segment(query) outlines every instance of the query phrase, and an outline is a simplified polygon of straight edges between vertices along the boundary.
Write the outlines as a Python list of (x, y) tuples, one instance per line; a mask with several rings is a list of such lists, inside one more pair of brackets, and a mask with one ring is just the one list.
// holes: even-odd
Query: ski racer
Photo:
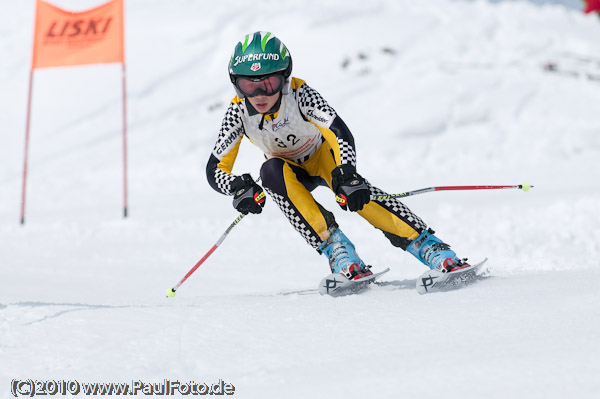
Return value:
[[(368, 182), (357, 170), (357, 152), (352, 134), (342, 119), (318, 92), (301, 79), (292, 76), (292, 57), (284, 44), (270, 32), (256, 32), (247, 35), (236, 44), (229, 63), (229, 76), (237, 94), (231, 101), (222, 122), (219, 134), (206, 168), (208, 182), (216, 191), (233, 197), (233, 208), (244, 214), (260, 214), (266, 202), (265, 190), (288, 220), (309, 245), (327, 257), (332, 272), (354, 280), (371, 275), (370, 267), (360, 258), (353, 244), (338, 226), (333, 214), (316, 201), (311, 192), (318, 186), (329, 187), (343, 210), (357, 213), (385, 235), (393, 245), (410, 253), (429, 268), (449, 272), (469, 266), (418, 217), (398, 199), (371, 200), (371, 195), (382, 195), (386, 193)], [(231, 172), (244, 135), (266, 155), (260, 171), (261, 187), (248, 173), (236, 176)]]

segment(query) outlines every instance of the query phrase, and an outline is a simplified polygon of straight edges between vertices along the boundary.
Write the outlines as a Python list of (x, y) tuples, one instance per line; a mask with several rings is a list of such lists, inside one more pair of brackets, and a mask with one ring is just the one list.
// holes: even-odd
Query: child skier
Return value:
[(263, 151), (266, 159), (260, 170), (261, 184), (293, 226), (310, 245), (328, 258), (332, 273), (339, 273), (349, 279), (358, 279), (373, 274), (357, 254), (353, 244), (343, 233), (336, 222), (333, 214), (317, 203), (311, 193), (317, 186), (329, 186), (342, 209), (356, 212), (384, 234), (392, 244), (410, 253), (431, 269), (449, 272), (470, 266), (457, 257), (454, 251), (434, 235), (424, 222), (397, 199), (371, 200), (371, 195), (385, 195), (383, 191), (373, 186), (357, 172), (355, 143), (352, 134), (344, 122), (320, 95), (304, 81), (291, 76), (292, 58), (285, 45), (269, 32), (256, 32), (245, 36), (236, 46), (229, 62), (229, 74), (237, 95), (231, 101), (224, 117), (216, 144), (207, 165), (207, 177), (210, 184), (216, 191), (233, 196), (233, 206), (241, 213), (260, 213), (265, 204), (264, 189), (247, 174), (236, 176), (231, 173), (243, 135)]

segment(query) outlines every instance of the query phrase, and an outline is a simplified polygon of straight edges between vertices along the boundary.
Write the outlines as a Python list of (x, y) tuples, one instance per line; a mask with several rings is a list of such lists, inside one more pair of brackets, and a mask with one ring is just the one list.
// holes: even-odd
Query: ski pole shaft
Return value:
[[(208, 258), (217, 248), (225, 239), (230, 232), (247, 214), (240, 213), (238, 217), (234, 220), (222, 235), (219, 239), (203, 257), (197, 262), (195, 266), (190, 269), (186, 275), (172, 288), (167, 290), (167, 297), (174, 297), (176, 291)], [(258, 204), (265, 196), (264, 191), (259, 194), (261, 195), (255, 195), (254, 199)], [(260, 176), (256, 181), (261, 181)]]
[(402, 193), (394, 194), (375, 195), (371, 195), (371, 200), (385, 200), (393, 198), (399, 198), (417, 195), (420, 194), (437, 191), (448, 191), (471, 190), (507, 189), (520, 189), (526, 192), (535, 186), (525, 183), (518, 185), (492, 185), (470, 186), (442, 186), (425, 188), (417, 190)]
[(241, 213), (230, 225), (219, 239), (213, 246), (196, 264), (171, 290), (173, 294), (206, 260), (217, 248), (225, 239), (232, 229), (244, 218), (245, 214)]

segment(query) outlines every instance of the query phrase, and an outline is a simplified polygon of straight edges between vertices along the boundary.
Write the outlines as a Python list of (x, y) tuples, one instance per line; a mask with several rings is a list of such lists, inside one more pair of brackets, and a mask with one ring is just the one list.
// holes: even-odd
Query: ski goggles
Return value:
[(235, 81), (236, 86), (246, 97), (254, 97), (260, 94), (268, 96), (273, 95), (282, 90), (285, 80), (284, 76), (278, 73), (269, 75), (257, 77), (243, 76), (237, 77)]

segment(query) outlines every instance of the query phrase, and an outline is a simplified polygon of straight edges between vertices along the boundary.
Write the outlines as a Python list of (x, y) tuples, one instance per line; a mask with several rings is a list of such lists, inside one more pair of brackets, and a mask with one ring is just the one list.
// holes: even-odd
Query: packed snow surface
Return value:
[[(600, 168), (600, 40), (600, 19), (583, 14), (578, 1), (491, 1), (327, 0), (230, 2), (126, 0), (129, 218), (123, 219), (123, 186), (120, 64), (36, 70), (34, 80), (25, 225), (19, 224), (27, 99), (35, 1), (1, 1), (0, 23), (0, 398), (12, 397), (13, 380), (100, 382), (226, 382), (235, 387), (234, 398), (597, 398), (600, 391)], [(314, 196), (333, 213), (363, 259), (377, 270), (391, 267), (379, 285), (360, 295), (334, 299), (316, 294), (317, 283), (329, 272), (327, 261), (304, 242), (270, 199), (262, 215), (245, 217), (212, 255), (169, 300), (164, 295), (204, 256), (238, 215), (228, 198), (212, 190), (205, 180), (205, 166), (233, 91), (225, 69), (234, 45), (245, 34), (258, 30), (272, 31), (288, 46), (294, 61), (294, 73), (320, 92), (350, 127), (357, 143), (358, 171), (377, 186), (391, 193), (445, 185), (513, 185), (527, 181), (535, 187), (529, 191), (499, 190), (428, 193), (403, 200), (461, 255), (475, 261), (488, 257), (488, 278), (464, 290), (420, 296), (413, 287), (426, 268), (355, 214), (342, 212), (329, 191), (317, 188)], [(264, 156), (245, 140), (233, 172), (257, 175)], [(79, 11), (100, 4), (99, 0), (54, 0), (61, 7)], [(559, 68), (553, 72), (543, 69), (549, 61)]]

